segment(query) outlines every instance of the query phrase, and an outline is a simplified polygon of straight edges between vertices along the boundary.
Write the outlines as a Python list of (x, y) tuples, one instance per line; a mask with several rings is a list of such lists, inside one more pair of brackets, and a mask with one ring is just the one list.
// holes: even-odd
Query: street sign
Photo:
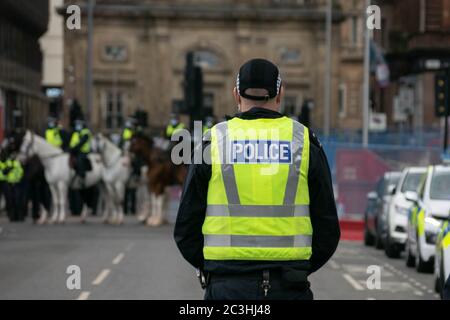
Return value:
[(450, 80), (447, 72), (442, 72), (436, 74), (435, 79), (435, 112), (437, 117), (444, 117), (450, 115), (450, 100), (449, 91)]

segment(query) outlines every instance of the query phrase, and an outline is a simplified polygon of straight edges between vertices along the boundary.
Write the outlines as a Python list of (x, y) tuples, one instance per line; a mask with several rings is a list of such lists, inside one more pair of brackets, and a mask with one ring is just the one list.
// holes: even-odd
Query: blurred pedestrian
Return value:
[(89, 169), (88, 159), (88, 155), (91, 150), (91, 145), (92, 135), (90, 130), (86, 126), (84, 120), (76, 120), (75, 123), (74, 131), (71, 138), (70, 145), (70, 151), (72, 156), (75, 161), (74, 167), (77, 174), (84, 182), (85, 176), (86, 178), (86, 173)]
[(170, 140), (173, 134), (174, 134), (185, 128), (185, 125), (181, 122), (180, 121), (179, 116), (176, 114), (171, 114), (170, 119), (170, 121), (166, 128), (166, 137)]
[(50, 117), (47, 122), (47, 128), (45, 133), (45, 137), (46, 141), (55, 147), (60, 148), (62, 148), (63, 142), (61, 134), (61, 129), (58, 123), (56, 118)]
[(23, 170), (22, 166), (19, 161), (13, 158), (5, 152), (2, 152), (0, 156), (0, 169), (2, 172), (0, 176), (4, 182), (3, 186), (6, 204), (6, 209), (8, 217), (11, 222), (24, 221), (25, 215), (23, 204), (24, 204), (22, 197), (23, 194), (22, 189), (23, 185), (21, 184), (23, 176)]

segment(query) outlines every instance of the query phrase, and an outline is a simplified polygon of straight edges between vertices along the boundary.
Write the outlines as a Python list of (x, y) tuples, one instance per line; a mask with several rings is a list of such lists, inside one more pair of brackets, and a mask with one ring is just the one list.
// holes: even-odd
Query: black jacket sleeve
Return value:
[(310, 195), (310, 213), (313, 230), (311, 266), (310, 272), (313, 273), (319, 269), (329, 260), (336, 250), (340, 237), (340, 230), (333, 189), (331, 175), (327, 159), (324, 151), (320, 143), (312, 131), (310, 131), (311, 148), (310, 149), (310, 166), (308, 180)]
[(207, 194), (208, 186), (211, 174), (211, 167), (206, 164), (191, 164), (189, 168), (187, 177), (185, 181), (184, 187), (174, 231), (174, 237), (178, 247), (184, 258), (192, 265), (196, 268), (203, 268), (204, 257), (203, 256), (203, 247), (204, 241), (202, 232), (202, 228), (205, 218), (207, 206)]

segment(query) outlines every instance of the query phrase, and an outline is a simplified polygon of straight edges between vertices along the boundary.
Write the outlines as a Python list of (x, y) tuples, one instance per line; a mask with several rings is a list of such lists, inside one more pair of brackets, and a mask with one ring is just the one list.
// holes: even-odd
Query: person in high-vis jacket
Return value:
[(6, 209), (9, 220), (13, 222), (18, 221), (23, 221), (25, 218), (25, 213), (23, 209), (22, 201), (21, 196), (21, 187), (20, 183), (22, 180), (24, 172), (21, 163), (17, 160), (10, 157), (7, 157), (6, 153), (2, 152), (0, 163), (0, 178), (2, 182), (6, 203)]
[(128, 144), (135, 134), (136, 126), (136, 120), (130, 116), (125, 123), (125, 127), (122, 132), (119, 146), (122, 148), (128, 148), (127, 144)]
[(49, 118), (47, 125), (47, 128), (45, 132), (45, 138), (47, 142), (56, 147), (61, 148), (63, 144), (63, 141), (61, 133), (61, 129), (58, 125), (57, 120), (53, 118)]
[(206, 288), (205, 300), (234, 300), (285, 299), (308, 300), (313, 298), (308, 276), (319, 269), (331, 258), (339, 242), (340, 232), (329, 166), (321, 145), (313, 132), (298, 122), (279, 114), (284, 90), (278, 68), (270, 61), (254, 58), (240, 68), (234, 95), (240, 112), (232, 119), (215, 125), (205, 137), (204, 150), (210, 149), (210, 157), (201, 164), (191, 164), (185, 183), (174, 231), (174, 237), (178, 247), (185, 259), (197, 269), (202, 286)]
[(173, 135), (186, 127), (185, 126), (182, 122), (181, 123), (179, 118), (176, 114), (172, 114), (170, 118), (170, 121), (166, 128), (166, 137), (170, 140), (172, 136)]
[(87, 169), (87, 157), (90, 152), (91, 148), (91, 144), (92, 136), (91, 132), (85, 125), (84, 121), (78, 119), (75, 123), (74, 131), (72, 134), (70, 142), (70, 151), (72, 155), (76, 159), (75, 164), (75, 168), (77, 175), (83, 179), (85, 178)]

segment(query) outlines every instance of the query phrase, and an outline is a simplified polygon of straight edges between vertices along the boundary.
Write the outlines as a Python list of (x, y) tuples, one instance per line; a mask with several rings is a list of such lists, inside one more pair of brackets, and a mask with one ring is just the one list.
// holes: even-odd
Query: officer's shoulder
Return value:
[(323, 147), (323, 146), (316, 134), (310, 129), (308, 128), (309, 131), (310, 143), (314, 145), (320, 149), (324, 148)]

